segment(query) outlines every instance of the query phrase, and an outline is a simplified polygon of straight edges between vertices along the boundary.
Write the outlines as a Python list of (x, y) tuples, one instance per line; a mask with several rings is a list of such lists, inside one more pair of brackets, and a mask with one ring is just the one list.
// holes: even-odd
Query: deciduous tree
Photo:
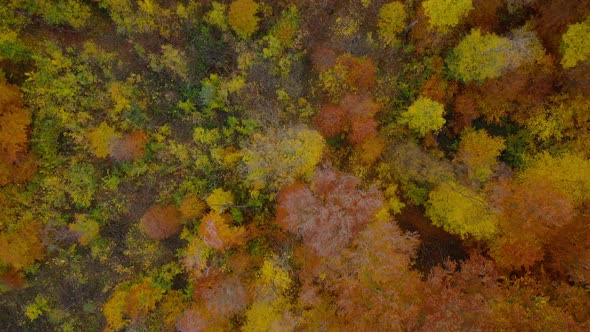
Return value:
[(169, 237), (179, 232), (181, 227), (180, 220), (180, 215), (174, 206), (153, 206), (146, 211), (141, 220), (140, 225), (140, 229), (144, 232), (151, 238), (157, 240), (161, 240)]

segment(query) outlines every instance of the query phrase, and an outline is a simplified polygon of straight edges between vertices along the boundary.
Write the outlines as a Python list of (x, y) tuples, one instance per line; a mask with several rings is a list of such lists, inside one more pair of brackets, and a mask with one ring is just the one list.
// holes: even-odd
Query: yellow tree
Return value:
[(255, 191), (265, 188), (277, 189), (299, 178), (310, 178), (313, 174), (316, 166), (321, 159), (325, 145), (323, 138), (319, 132), (304, 128), (292, 128), (281, 132), (271, 131), (265, 134), (255, 133), (251, 143), (242, 151), (243, 157), (243, 163), (247, 172), (246, 179), (252, 186)]
[(586, 61), (590, 56), (590, 16), (584, 22), (573, 24), (568, 26), (568, 29), (562, 37), (563, 49), (563, 56), (561, 63), (564, 68), (570, 68), (576, 66), (578, 63)]
[(475, 130), (468, 128), (463, 133), (455, 160), (466, 165), (469, 178), (485, 181), (493, 174), (493, 167), (497, 164), (497, 159), (505, 148), (504, 140), (499, 137), (490, 137), (485, 129), (479, 130)]
[(385, 44), (390, 46), (395, 44), (397, 41), (397, 34), (403, 30), (407, 19), (407, 15), (403, 3), (397, 1), (392, 2), (382, 6), (379, 13), (378, 30), (379, 37)]
[(426, 97), (421, 97), (411, 105), (406, 112), (402, 113), (399, 122), (402, 124), (407, 124), (409, 128), (423, 136), (430, 132), (439, 130), (445, 123), (445, 119), (443, 118), (444, 110), (444, 105), (438, 102), (432, 100)]
[(448, 66), (453, 76), (465, 82), (478, 81), (482, 81), (489, 78), (496, 78), (502, 75), (505, 70), (511, 65), (512, 43), (508, 38), (498, 36), (494, 34), (484, 34), (478, 29), (473, 29), (453, 50), (447, 61)]
[(253, 0), (236, 0), (229, 5), (228, 21), (231, 27), (240, 37), (245, 39), (251, 37), (258, 29), (259, 18), (256, 16), (259, 6), (259, 4)]
[(423, 2), (424, 11), (429, 20), (430, 26), (436, 30), (444, 33), (449, 31), (453, 27), (459, 24), (462, 19), (474, 8), (471, 0), (427, 0)]
[(479, 240), (491, 238), (496, 232), (497, 224), (497, 220), (496, 216), (490, 209), (483, 195), (478, 194), (469, 188), (463, 186), (452, 182), (444, 182), (429, 193), (429, 197), (426, 203), (426, 214), (431, 220), (434, 225), (441, 227), (450, 233), (458, 235), (462, 238), (472, 237)]

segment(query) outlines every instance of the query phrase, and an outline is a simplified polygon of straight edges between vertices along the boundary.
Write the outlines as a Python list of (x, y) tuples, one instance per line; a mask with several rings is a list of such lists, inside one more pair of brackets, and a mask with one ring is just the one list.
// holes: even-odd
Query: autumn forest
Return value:
[(0, 0), (0, 331), (487, 331), (590, 331), (590, 0)]

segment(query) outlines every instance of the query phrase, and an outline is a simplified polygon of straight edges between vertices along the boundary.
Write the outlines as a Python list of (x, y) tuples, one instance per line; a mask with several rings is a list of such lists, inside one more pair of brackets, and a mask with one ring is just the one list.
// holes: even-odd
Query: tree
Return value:
[(490, 137), (485, 129), (479, 130), (468, 129), (463, 132), (455, 160), (466, 165), (469, 178), (478, 180), (484, 182), (492, 175), (494, 166), (497, 164), (497, 159), (505, 148), (504, 140), (499, 137)]
[(286, 271), (272, 257), (264, 261), (254, 285), (256, 297), (254, 301), (245, 314), (246, 321), (241, 330), (249, 332), (260, 331), (281, 331), (292, 330), (295, 324), (294, 319), (290, 313), (291, 305), (288, 298), (288, 292), (292, 285), (291, 279)]
[(395, 45), (397, 42), (397, 34), (403, 31), (406, 24), (407, 16), (403, 3), (398, 1), (394, 1), (383, 5), (379, 11), (378, 30), (379, 37), (386, 45), (391, 46)]
[(301, 236), (304, 243), (321, 256), (328, 257), (336, 254), (350, 242), (354, 237), (366, 224), (375, 219), (375, 215), (382, 207), (382, 196), (376, 189), (364, 190), (359, 190), (360, 180), (350, 175), (343, 175), (329, 169), (316, 171), (313, 179), (311, 188), (295, 183), (284, 188), (279, 195), (278, 199), (277, 220), (282, 229)]
[(189, 194), (182, 200), (179, 207), (179, 211), (183, 219), (198, 219), (202, 217), (206, 208), (205, 204), (200, 198), (193, 194)]
[(314, 123), (320, 132), (324, 137), (329, 138), (337, 136), (343, 133), (346, 128), (347, 124), (346, 114), (345, 110), (341, 107), (337, 105), (326, 104), (321, 107), (319, 112), (314, 119)]
[(488, 205), (483, 195), (478, 194), (469, 188), (463, 186), (452, 182), (443, 182), (430, 192), (426, 204), (426, 210), (425, 214), (429, 217), (434, 225), (441, 227), (450, 233), (458, 235), (462, 238), (472, 237), (479, 240), (491, 238), (497, 232), (497, 218), (495, 214)]
[(258, 25), (259, 19), (256, 15), (259, 7), (259, 4), (253, 0), (235, 0), (229, 5), (228, 21), (232, 29), (242, 38), (246, 39), (252, 36), (258, 29)]
[(26, 151), (28, 147), (28, 128), (31, 122), (31, 117), (30, 112), (24, 109), (24, 103), (20, 95), (20, 90), (15, 86), (0, 81), (0, 147), (1, 157), (0, 161), (4, 163), (14, 163), (17, 159), (18, 155)]
[(583, 22), (569, 25), (565, 34), (563, 34), (562, 39), (563, 57), (561, 61), (563, 68), (570, 68), (576, 66), (578, 63), (586, 61), (590, 56), (590, 16)]
[(116, 132), (114, 128), (109, 125), (105, 122), (101, 122), (97, 127), (90, 131), (86, 135), (92, 152), (96, 157), (101, 158), (106, 158), (109, 154), (111, 150), (111, 143), (116, 139), (122, 136)]
[(181, 227), (180, 219), (180, 215), (174, 206), (153, 206), (146, 211), (141, 220), (140, 224), (140, 228), (150, 239), (161, 240), (167, 238), (179, 232)]
[(265, 134), (257, 133), (253, 134), (251, 143), (242, 151), (243, 156), (242, 160), (247, 173), (246, 180), (253, 188), (255, 192), (264, 188), (277, 189), (297, 179), (309, 179), (313, 174), (315, 167), (321, 159), (325, 145), (322, 136), (316, 131), (297, 126), (280, 132), (270, 131)]
[(225, 191), (221, 188), (217, 188), (206, 198), (206, 202), (210, 208), (212, 210), (218, 213), (222, 213), (225, 210), (233, 205), (233, 195), (230, 191)]
[(20, 95), (20, 90), (15, 86), (0, 81), (0, 187), (9, 183), (25, 181), (31, 178), (36, 171), (36, 166), (34, 158), (29, 154), (28, 149), (29, 144), (28, 139), (31, 116), (30, 112), (24, 108), (24, 103)]
[(147, 135), (142, 131), (136, 131), (119, 137), (115, 136), (110, 139), (109, 148), (108, 146), (109, 153), (115, 160), (122, 161), (132, 161), (143, 158), (145, 154), (147, 141), (148, 141)]
[(417, 271), (411, 270), (411, 265), (419, 242), (416, 236), (412, 234), (404, 234), (393, 222), (383, 221), (377, 221), (370, 224), (358, 235), (349, 249), (345, 249), (341, 255), (334, 259), (334, 270), (328, 276), (325, 282), (328, 287), (336, 296), (337, 312), (342, 323), (353, 330), (377, 331), (382, 330), (412, 330), (417, 326), (420, 307), (422, 286), (421, 277)]
[(495, 78), (501, 76), (510, 65), (511, 55), (511, 41), (507, 38), (498, 36), (494, 34), (484, 34), (478, 29), (473, 29), (453, 50), (452, 54), (447, 59), (447, 64), (451, 72), (454, 77), (468, 83), (472, 81), (482, 81), (489, 78)]
[(199, 227), (199, 236), (207, 246), (222, 251), (230, 247), (241, 245), (245, 242), (245, 228), (241, 226), (235, 227), (230, 226), (232, 221), (230, 215), (220, 214), (216, 212), (211, 212), (203, 218)]
[(443, 118), (444, 110), (444, 105), (425, 97), (419, 97), (403, 114), (402, 112), (399, 122), (402, 124), (407, 124), (409, 128), (417, 132), (421, 137), (432, 131), (439, 131), (445, 123), (445, 119)]
[(0, 263), (9, 265), (13, 267), (17, 270), (24, 268), (32, 264), (37, 260), (44, 258), (45, 254), (45, 247), (43, 244), (41, 234), (41, 226), (38, 222), (31, 220), (24, 219), (19, 221), (17, 225), (11, 229), (0, 231)]
[(422, 3), (425, 13), (429, 20), (429, 23), (431, 27), (441, 32), (446, 33), (453, 27), (459, 24), (462, 19), (474, 8), (471, 0), (427, 0)]

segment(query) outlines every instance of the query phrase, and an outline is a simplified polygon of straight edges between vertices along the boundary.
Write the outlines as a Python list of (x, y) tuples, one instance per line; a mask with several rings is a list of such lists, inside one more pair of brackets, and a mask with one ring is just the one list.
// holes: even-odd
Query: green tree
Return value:
[(379, 12), (378, 33), (381, 40), (387, 45), (391, 46), (397, 43), (397, 34), (401, 32), (404, 29), (407, 16), (403, 3), (397, 1), (392, 2), (382, 6)]
[(590, 16), (583, 22), (569, 25), (567, 31), (562, 37), (563, 59), (562, 57), (561, 63), (564, 68), (570, 68), (576, 66), (578, 63), (586, 61), (590, 56)]
[(423, 7), (426, 15), (429, 19), (430, 26), (439, 31), (444, 33), (449, 31), (453, 27), (459, 24), (462, 19), (474, 8), (471, 0), (427, 0), (423, 2)]
[(494, 34), (484, 34), (478, 29), (473, 29), (453, 50), (447, 60), (447, 64), (451, 73), (454, 77), (467, 83), (473, 81), (482, 81), (489, 78), (496, 78), (502, 75), (505, 70), (511, 65), (511, 58), (512, 42), (507, 38), (498, 36)]
[(402, 113), (399, 122), (402, 124), (407, 124), (409, 128), (423, 136), (432, 131), (436, 131), (442, 128), (445, 123), (445, 119), (443, 118), (444, 110), (444, 105), (438, 102), (432, 100), (426, 97), (419, 97), (408, 109), (406, 112)]

